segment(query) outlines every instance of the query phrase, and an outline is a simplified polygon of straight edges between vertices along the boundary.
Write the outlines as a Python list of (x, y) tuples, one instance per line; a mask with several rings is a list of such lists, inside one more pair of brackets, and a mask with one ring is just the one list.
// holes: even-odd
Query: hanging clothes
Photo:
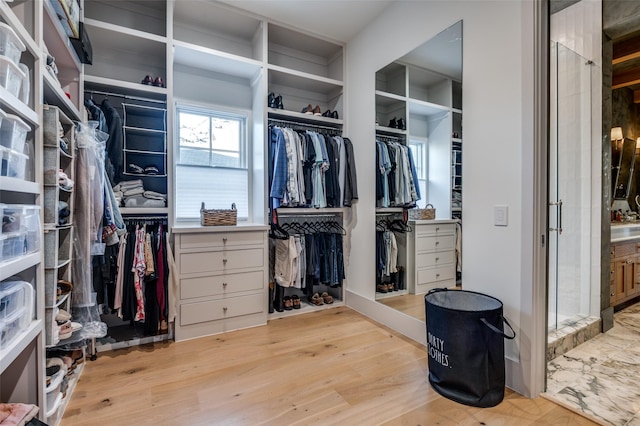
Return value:
[(417, 173), (410, 148), (397, 142), (385, 142), (376, 140), (376, 191), (377, 207), (414, 207), (421, 198)]
[(271, 208), (278, 208), (282, 206), (297, 207), (312, 207), (316, 208), (350, 206), (358, 198), (353, 145), (349, 139), (312, 131), (298, 132), (286, 127), (270, 126), (269, 131), (270, 146), (269, 151), (269, 195)]

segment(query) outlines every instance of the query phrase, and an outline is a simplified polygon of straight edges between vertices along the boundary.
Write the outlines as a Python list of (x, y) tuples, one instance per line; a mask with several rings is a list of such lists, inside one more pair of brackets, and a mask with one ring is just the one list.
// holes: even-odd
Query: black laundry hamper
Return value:
[[(503, 303), (494, 297), (475, 292), (460, 290), (434, 289), (425, 295), (427, 345), (428, 353), (429, 382), (438, 393), (447, 398), (466, 405), (481, 407), (491, 407), (500, 403), (504, 397), (505, 377), (504, 338), (515, 339), (515, 332), (503, 315)], [(512, 335), (504, 333), (503, 324), (507, 325), (511, 331)]]

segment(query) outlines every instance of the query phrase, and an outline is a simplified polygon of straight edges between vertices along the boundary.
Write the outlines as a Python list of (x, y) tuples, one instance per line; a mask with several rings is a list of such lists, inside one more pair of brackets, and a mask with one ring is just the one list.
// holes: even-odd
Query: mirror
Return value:
[(636, 150), (636, 141), (628, 138), (625, 138), (618, 141), (612, 141), (612, 161), (613, 167), (612, 180), (614, 183), (613, 190), (614, 199), (619, 200), (627, 200), (629, 193), (633, 176)]
[[(462, 188), (462, 151), (463, 145), (462, 122), (462, 20), (441, 31), (431, 39), (376, 72), (376, 143), (390, 148), (394, 143), (408, 146), (415, 165), (417, 182), (421, 196), (417, 204), (422, 209), (429, 203), (436, 206), (436, 219), (461, 218)], [(424, 255), (414, 255), (411, 247), (413, 236), (409, 221), (408, 230), (402, 226), (403, 220), (402, 204), (393, 203), (393, 186), (390, 182), (389, 197), (379, 198), (376, 208), (376, 242), (377, 263), (376, 301), (420, 320), (425, 319), (424, 292), (416, 294), (408, 278), (417, 276), (416, 269), (428, 273), (427, 269), (436, 267), (419, 265)], [(447, 281), (436, 281), (428, 284), (429, 288), (453, 286), (456, 280), (452, 278)], [(455, 250), (450, 260), (451, 272), (456, 277)], [(393, 249), (383, 255), (385, 247), (397, 247), (397, 256)], [(386, 263), (390, 257), (394, 260)]]

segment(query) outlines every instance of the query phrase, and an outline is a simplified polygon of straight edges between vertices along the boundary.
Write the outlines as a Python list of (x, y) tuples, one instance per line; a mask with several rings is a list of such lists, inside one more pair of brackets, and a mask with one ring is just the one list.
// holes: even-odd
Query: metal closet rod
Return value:
[(133, 220), (162, 220), (167, 221), (169, 217), (165, 216), (129, 216), (125, 214), (122, 217), (124, 221)]
[(325, 126), (314, 124), (301, 123), (299, 122), (280, 119), (269, 119), (269, 124), (281, 124), (285, 127), (289, 127), (293, 129), (311, 130), (312, 129), (321, 129), (328, 130), (337, 134), (341, 134), (342, 130), (335, 127)]
[(322, 218), (336, 218), (340, 216), (340, 214), (339, 213), (331, 214), (321, 214), (299, 213), (286, 213), (282, 214), (278, 213), (278, 218), (304, 218), (305, 220), (309, 219)]
[(106, 96), (112, 96), (119, 97), (125, 99), (136, 100), (150, 102), (165, 104), (166, 106), (166, 101), (136, 96), (127, 95), (119, 93), (101, 91), (97, 90), (85, 89), (84, 91), (85, 93), (96, 94)]

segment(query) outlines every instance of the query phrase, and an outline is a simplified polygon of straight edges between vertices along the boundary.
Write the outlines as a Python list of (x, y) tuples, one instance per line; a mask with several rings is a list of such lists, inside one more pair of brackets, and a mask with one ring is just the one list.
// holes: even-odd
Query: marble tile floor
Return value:
[(562, 322), (557, 329), (550, 329), (547, 338), (547, 362), (552, 360), (587, 341), (600, 334), (600, 317), (586, 317), (568, 319)]
[(614, 315), (614, 328), (595, 337), (559, 356), (548, 363), (546, 397), (566, 407), (582, 413), (593, 420), (605, 425), (640, 426), (640, 304), (635, 304), (619, 312)]

